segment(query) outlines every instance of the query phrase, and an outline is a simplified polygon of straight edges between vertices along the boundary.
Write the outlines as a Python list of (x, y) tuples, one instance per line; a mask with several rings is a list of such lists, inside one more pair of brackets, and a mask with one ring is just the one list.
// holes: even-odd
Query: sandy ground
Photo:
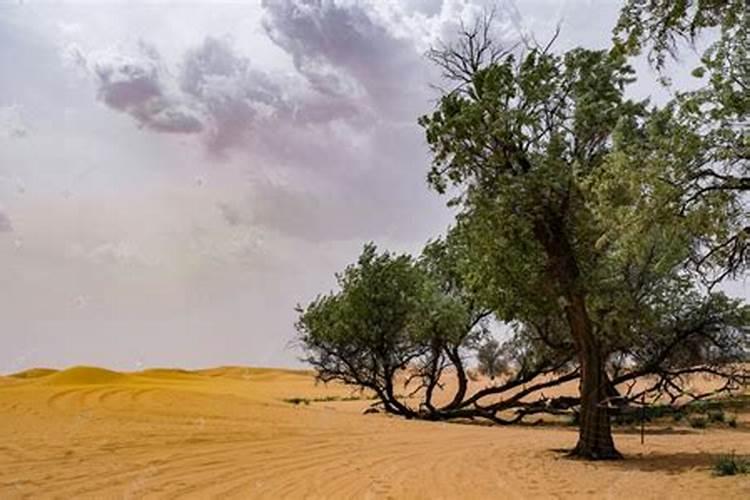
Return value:
[(619, 462), (589, 463), (564, 458), (558, 450), (574, 445), (576, 429), (561, 427), (496, 427), (411, 421), (361, 413), (369, 401), (323, 401), (294, 405), (283, 400), (298, 397), (313, 399), (352, 396), (349, 388), (315, 385), (311, 373), (268, 369), (222, 368), (192, 372), (176, 370), (149, 370), (131, 375), (90, 368), (75, 368), (60, 372), (37, 370), (14, 377), (0, 377), (0, 498), (367, 498), (704, 498), (750, 498), (750, 476), (714, 477), (709, 469), (717, 453), (750, 453), (750, 426), (745, 418), (738, 429), (649, 428), (643, 446), (637, 433), (618, 431), (615, 441), (627, 459)]

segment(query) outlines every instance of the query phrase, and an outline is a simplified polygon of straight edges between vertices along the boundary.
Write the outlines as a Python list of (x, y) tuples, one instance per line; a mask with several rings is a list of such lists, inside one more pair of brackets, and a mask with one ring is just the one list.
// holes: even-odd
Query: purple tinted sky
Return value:
[[(436, 96), (429, 84), (439, 80), (422, 54), (435, 40), (452, 36), (460, 19), (469, 20), (492, 2), (453, 0), (269, 0), (226, 3), (194, 2), (38, 2), (0, 3), (0, 340), (0, 373), (44, 365), (99, 364), (127, 370), (156, 365), (202, 366), (224, 364), (294, 365), (297, 352), (292, 348), (294, 305), (334, 286), (333, 274), (355, 258), (365, 240), (396, 250), (417, 251), (428, 238), (442, 232), (452, 219), (441, 198), (427, 190), (424, 180), (429, 160), (416, 117), (430, 110)], [(522, 32), (547, 41), (557, 23), (563, 26), (558, 48), (607, 45), (619, 2), (583, 0), (498, 1), (498, 37), (512, 44)], [(638, 96), (665, 96), (646, 67), (646, 79), (632, 90)], [(688, 63), (675, 67), (676, 80), (687, 82)]]

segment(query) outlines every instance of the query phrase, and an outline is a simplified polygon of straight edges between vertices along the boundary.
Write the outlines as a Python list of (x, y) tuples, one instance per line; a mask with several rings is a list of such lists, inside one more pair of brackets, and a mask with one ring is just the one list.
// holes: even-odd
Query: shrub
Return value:
[(702, 429), (706, 428), (708, 424), (708, 420), (704, 417), (698, 416), (694, 416), (689, 419), (689, 424), (690, 422), (691, 427), (695, 428)]
[(726, 420), (726, 422), (729, 427), (736, 428), (738, 424), (737, 423), (737, 419), (735, 415), (731, 416)]
[(708, 411), (706, 415), (710, 422), (725, 422), (725, 415), (723, 410), (719, 408), (720, 409), (713, 409)]
[(493, 381), (499, 375), (501, 375), (507, 371), (507, 364), (503, 357), (503, 346), (495, 339), (491, 338), (479, 347), (477, 354), (478, 365), (477, 370), (480, 374), (490, 377)]
[(736, 456), (734, 452), (730, 455), (725, 455), (719, 456), (714, 464), (714, 474), (718, 476), (724, 476), (750, 473), (750, 463), (745, 458)]
[(661, 418), (672, 410), (666, 406), (662, 405), (656, 405), (648, 408), (647, 411), (647, 416), (648, 420)]
[(310, 400), (306, 398), (294, 397), (296, 398), (290, 398), (283, 400), (286, 402), (291, 404), (298, 405), (303, 404), (308, 405), (310, 404)]
[(688, 405), (687, 409), (691, 413), (705, 413), (709, 408), (709, 404), (705, 401), (697, 401)]

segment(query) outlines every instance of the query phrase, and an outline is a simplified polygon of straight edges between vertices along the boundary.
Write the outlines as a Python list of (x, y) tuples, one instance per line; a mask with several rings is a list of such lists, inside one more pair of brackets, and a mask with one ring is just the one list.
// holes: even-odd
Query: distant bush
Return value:
[(706, 413), (710, 407), (709, 403), (706, 401), (697, 401), (692, 403), (687, 406), (688, 411), (692, 413)]
[(720, 409), (714, 409), (710, 410), (706, 413), (707, 417), (710, 422), (716, 422), (720, 423), (725, 422), (726, 417), (724, 411)]
[(738, 424), (737, 423), (737, 419), (734, 415), (727, 418), (726, 422), (729, 427), (736, 428)]
[(508, 371), (507, 363), (503, 356), (504, 352), (503, 346), (494, 338), (489, 339), (478, 348), (477, 355), (478, 366), (477, 370), (479, 374), (484, 375), (493, 380), (498, 376), (503, 374)]
[(647, 408), (647, 418), (652, 419), (656, 419), (664, 417), (664, 416), (673, 412), (671, 408), (665, 405), (655, 405)]
[(308, 405), (310, 404), (310, 400), (306, 398), (302, 398), (297, 397), (293, 398), (284, 399), (285, 402), (295, 405), (298, 405), (303, 404)]
[(689, 419), (690, 426), (694, 428), (703, 429), (707, 427), (708, 423), (708, 419), (704, 417), (698, 416), (694, 416)]
[(750, 462), (746, 459), (742, 457), (738, 457), (733, 453), (730, 455), (725, 455), (719, 456), (714, 464), (714, 474), (718, 476), (726, 476), (750, 473)]
[(308, 405), (314, 402), (336, 402), (340, 401), (345, 402), (352, 401), (367, 400), (371, 398), (364, 396), (351, 395), (342, 397), (338, 396), (328, 396), (316, 398), (307, 398), (297, 397), (284, 399), (283, 401), (292, 404), (296, 405), (303, 404)]

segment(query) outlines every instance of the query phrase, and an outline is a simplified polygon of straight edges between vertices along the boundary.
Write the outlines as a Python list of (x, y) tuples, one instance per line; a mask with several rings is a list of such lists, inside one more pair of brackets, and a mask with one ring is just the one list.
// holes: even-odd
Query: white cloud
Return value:
[(196, 133), (202, 130), (203, 126), (198, 113), (194, 110), (170, 89), (170, 76), (156, 49), (141, 41), (135, 50), (130, 53), (112, 50), (95, 51), (81, 58), (95, 78), (99, 98), (109, 107), (129, 114), (134, 117), (139, 125), (159, 132), (178, 133)]

